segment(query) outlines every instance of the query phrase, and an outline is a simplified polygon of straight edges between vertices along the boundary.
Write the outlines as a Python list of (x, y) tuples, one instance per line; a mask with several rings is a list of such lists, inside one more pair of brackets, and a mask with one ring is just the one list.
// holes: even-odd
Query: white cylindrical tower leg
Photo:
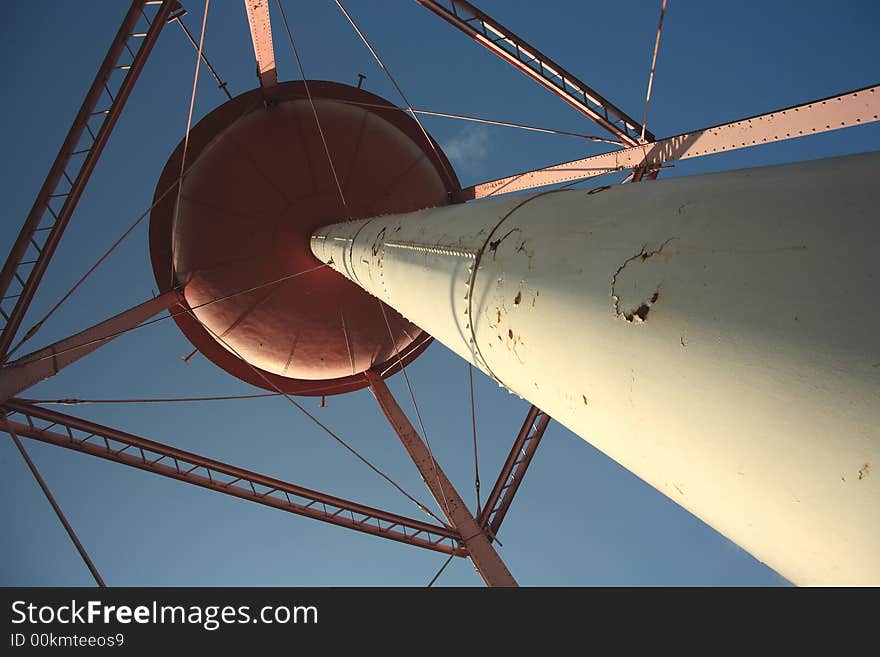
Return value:
[(877, 268), (880, 231), (877, 174), (880, 152), (788, 165), (596, 189), (554, 191), (332, 225), (313, 235), (314, 253), (515, 393), (521, 395), (796, 584), (880, 584), (880, 311)]

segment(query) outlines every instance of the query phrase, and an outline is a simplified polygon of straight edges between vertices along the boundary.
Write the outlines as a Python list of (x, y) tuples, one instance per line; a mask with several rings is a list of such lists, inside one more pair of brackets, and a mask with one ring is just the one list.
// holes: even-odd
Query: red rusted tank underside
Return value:
[[(235, 376), (257, 386), (302, 395), (340, 394), (366, 386), (362, 373), (371, 367), (390, 374), (397, 370), (398, 353), (406, 364), (426, 348), (431, 338), (388, 306), (383, 307), (392, 331), (390, 336), (379, 301), (329, 268), (311, 255), (310, 236), (317, 227), (332, 223), (447, 204), (459, 184), (439, 148), (432, 148), (413, 119), (381, 98), (363, 90), (331, 82), (311, 81), (309, 87), (345, 201), (343, 205), (303, 82), (287, 82), (274, 88), (271, 102), (266, 103), (261, 90), (250, 91), (215, 109), (191, 130), (184, 178), (175, 218), (176, 188), (152, 212), (150, 228), (151, 258), (161, 291), (180, 286), (193, 315), (181, 312), (174, 319), (190, 341), (211, 361)], [(155, 199), (175, 184), (180, 172), (182, 143), (170, 158), (157, 185)], [(285, 280), (278, 279), (315, 269)]]

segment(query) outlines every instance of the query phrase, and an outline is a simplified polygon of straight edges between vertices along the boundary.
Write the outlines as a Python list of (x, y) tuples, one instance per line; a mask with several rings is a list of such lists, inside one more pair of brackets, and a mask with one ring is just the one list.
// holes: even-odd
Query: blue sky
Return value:
[[(28, 440), (26, 445), (109, 585), (425, 585), (444, 561), (445, 556), (309, 520)], [(786, 585), (785, 580), (571, 433), (552, 423), (502, 529), (500, 553), (522, 585)], [(739, 3), (669, 0), (648, 125), (659, 138), (877, 83), (876, 27), (880, 13), (877, 2), (744, 1)], [(65, 3), (35, 0), (8, 6), (0, 43), (5, 102), (0, 110), (7, 156), (0, 181), (5, 205), (0, 249), (11, 245), (128, 4), (124, 2)], [(419, 510), (321, 432), (281, 397), (248, 401), (163, 405), (86, 405), (61, 410), (307, 486), (418, 518)], [(184, 133), (195, 55), (176, 26), (169, 26), (144, 72), (41, 287), (25, 326), (30, 326), (150, 203), (160, 170)], [(596, 134), (598, 127), (410, 0), (349, 0), (347, 4), (415, 106)], [(641, 117), (660, 2), (654, 0), (617, 3), (482, 0), (477, 5), (540, 48), (637, 119)], [(118, 339), (25, 396), (82, 398), (233, 394), (254, 392), (201, 357), (180, 361), (192, 348), (172, 322), (161, 322)], [(0, 585), (89, 585), (91, 578), (8, 438), (0, 441)], [(425, 126), (447, 150), (464, 185), (601, 151), (602, 147), (581, 140), (426, 117)], [(467, 501), (473, 499), (473, 468), (466, 364), (436, 343), (408, 369), (436, 457)], [(332, 1), (288, 2), (285, 6), (308, 77), (354, 84), (363, 72), (366, 88), (399, 104), (399, 99)], [(32, 344), (40, 347), (146, 299), (154, 288), (144, 223), (51, 321)], [(430, 496), (366, 390), (330, 400), (325, 410), (306, 397), (308, 407), (423, 501)], [(664, 178), (874, 150), (880, 147), (880, 125), (873, 125), (678, 163)], [(529, 406), (479, 373), (475, 374), (481, 478), (486, 495)], [(212, 0), (205, 51), (235, 95), (257, 85), (244, 8), (239, 0)], [(298, 78), (289, 44), (273, 11), (279, 79)], [(194, 115), (199, 118), (225, 99), (203, 68)], [(456, 559), (437, 584), (470, 586), (482, 583), (468, 562)], [(190, 0), (188, 26), (197, 33), (203, 4)], [(399, 374), (388, 383), (409, 410)]]

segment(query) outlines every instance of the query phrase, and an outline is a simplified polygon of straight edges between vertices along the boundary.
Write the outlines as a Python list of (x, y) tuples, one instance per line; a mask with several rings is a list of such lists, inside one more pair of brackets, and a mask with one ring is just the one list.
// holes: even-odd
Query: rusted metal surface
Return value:
[(483, 510), (478, 520), (480, 526), (489, 528), (491, 537), (497, 536), (504, 518), (519, 487), (551, 418), (533, 404), (528, 413)]
[(408, 518), (295, 485), (82, 419), (15, 400), (9, 400), (2, 405), (7, 417), (0, 419), (0, 430), (134, 467), (261, 504), (347, 528), (443, 553), (466, 557), (466, 551), (459, 546), (459, 534), (452, 529)]
[(379, 373), (370, 370), (364, 374), (382, 410), (421, 474), (423, 479), (445, 515), (459, 533), (471, 559), (487, 586), (518, 586), (515, 580), (485, 534), (412, 425), (396, 401)]
[(269, 10), (269, 0), (244, 0), (257, 67), (257, 74), (262, 88), (274, 87), (277, 83), (277, 75)]
[(0, 401), (4, 401), (36, 384), (56, 374), (64, 368), (107, 343), (122, 333), (163, 311), (177, 305), (181, 299), (181, 295), (175, 291), (170, 291), (140, 304), (96, 325), (44, 348), (27, 355), (0, 368)]
[[(0, 361), (4, 360), (45, 271), (56, 249), (105, 145), (170, 13), (179, 3), (174, 0), (166, 0), (157, 8), (147, 33), (133, 33), (147, 3), (142, 0), (135, 0), (128, 11), (104, 59), (11, 251), (0, 275)], [(130, 64), (119, 65), (123, 52), (132, 50), (129, 43), (132, 39), (140, 44)], [(115, 94), (111, 94), (109, 83), (115, 70), (124, 77)], [(106, 108), (96, 109), (103, 98), (110, 105)], [(62, 191), (62, 178), (70, 187)], [(93, 127), (100, 122), (97, 134)]]
[[(249, 292), (194, 310), (195, 318), (186, 313), (174, 316), (179, 328), (204, 355), (231, 374), (260, 387), (307, 395), (341, 394), (367, 386), (361, 372), (370, 368), (398, 367), (396, 352), (408, 363), (427, 347), (423, 331), (387, 308), (395, 343), (391, 340), (376, 300), (314, 258), (308, 246), (312, 230), (327, 222), (445, 205), (459, 184), (437, 161), (415, 121), (383, 99), (364, 90), (331, 82), (312, 81), (308, 84), (327, 136), (326, 152), (302, 81), (277, 84), (272, 109), (265, 109), (260, 89), (245, 93), (217, 108), (191, 129), (181, 203), (175, 221), (174, 193), (158, 198), (176, 184), (181, 168), (182, 147), (173, 152), (156, 186), (156, 206), (150, 218), (151, 253), (156, 280), (163, 291), (173, 285), (183, 288), (189, 307), (245, 290)], [(328, 150), (339, 173), (347, 203), (342, 204), (327, 162)], [(245, 359), (240, 359), (214, 338), (199, 319)]]
[(416, 0), (422, 5), (455, 27), (581, 112), (613, 135), (625, 145), (630, 146), (654, 140), (652, 133), (644, 132), (641, 125), (568, 71), (511, 31), (465, 0), (450, 0), (448, 9), (443, 3), (432, 0)]
[(658, 169), (663, 163), (722, 152), (840, 129), (877, 121), (880, 116), (880, 86), (872, 86), (760, 115), (663, 139), (650, 144), (620, 150), (551, 166), (483, 183), (464, 189), (453, 198), (459, 202), (593, 177), (607, 173), (642, 167), (648, 171)]

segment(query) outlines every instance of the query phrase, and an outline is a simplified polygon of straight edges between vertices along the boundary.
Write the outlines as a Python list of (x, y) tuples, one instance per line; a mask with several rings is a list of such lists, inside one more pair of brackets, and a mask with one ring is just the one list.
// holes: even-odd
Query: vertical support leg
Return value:
[(517, 586), (516, 581), (451, 483), (430, 454), (425, 444), (399, 406), (380, 375), (371, 370), (364, 373), (383, 412), (397, 434), (450, 523), (457, 529), (476, 569), (488, 586)]

